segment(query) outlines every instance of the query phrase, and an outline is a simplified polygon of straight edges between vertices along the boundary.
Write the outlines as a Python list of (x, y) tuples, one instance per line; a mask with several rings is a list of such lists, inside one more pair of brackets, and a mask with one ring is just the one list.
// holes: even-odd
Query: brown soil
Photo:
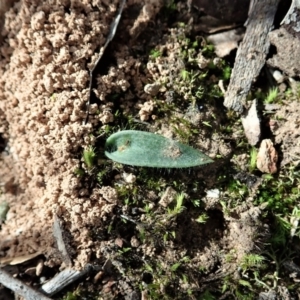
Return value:
[[(180, 103), (190, 99), (192, 92), (176, 83), (184, 64), (179, 57), (181, 45), (177, 37), (188, 35), (193, 28), (178, 28), (166, 23), (163, 18), (154, 19), (163, 5), (163, 1), (128, 1), (116, 36), (110, 47), (102, 69), (99, 73), (94, 91), (100, 101), (91, 104), (89, 123), (84, 125), (89, 94), (89, 72), (101, 51), (118, 8), (119, 0), (101, 1), (87, 0), (83, 1), (67, 0), (28, 1), (22, 0), (16, 2), (5, 14), (0, 51), (0, 132), (5, 148), (1, 153), (0, 184), (1, 188), (0, 201), (8, 202), (10, 210), (0, 232), (0, 255), (2, 260), (39, 252), (44, 254), (46, 266), (64, 269), (66, 263), (58, 250), (54, 240), (52, 227), (56, 214), (63, 222), (63, 228), (68, 234), (66, 241), (74, 268), (81, 269), (88, 263), (101, 266), (109, 259), (113, 261), (115, 275), (93, 287), (96, 291), (129, 297), (143, 280), (147, 265), (157, 262), (163, 271), (163, 276), (172, 278), (171, 266), (179, 262), (184, 266), (184, 272), (190, 278), (187, 283), (181, 278), (174, 279), (171, 286), (161, 284), (161, 293), (175, 296), (192, 289), (196, 294), (228, 275), (239, 277), (238, 266), (245, 254), (255, 251), (267, 235), (268, 227), (260, 221), (261, 209), (253, 206), (251, 196), (244, 198), (229, 215), (225, 215), (218, 200), (231, 201), (226, 192), (217, 198), (205, 196), (209, 190), (214, 188), (220, 174), (226, 169), (229, 176), (232, 168), (227, 166), (232, 155), (231, 139), (239, 140), (243, 135), (241, 127), (229, 137), (217, 132), (226, 117), (226, 111), (213, 101), (202, 110), (193, 111), (188, 103), (173, 110), (171, 117), (186, 120), (198, 128), (197, 138), (193, 140), (193, 145), (212, 157), (223, 156), (215, 164), (200, 169), (186, 170), (168, 174), (152, 171), (146, 176), (154, 187), (143, 185), (143, 169), (114, 165), (100, 153), (99, 160), (100, 170), (109, 170), (102, 184), (97, 183), (82, 161), (82, 151), (89, 146), (95, 146), (98, 153), (103, 150), (105, 135), (96, 136), (96, 131), (103, 133), (108, 124), (117, 128), (121, 126), (115, 112), (120, 109), (124, 116), (133, 116), (142, 124), (147, 121), (147, 129), (176, 139), (178, 131), (188, 132), (189, 127), (183, 122), (170, 124), (165, 106), (172, 100), (171, 89), (182, 98)], [(163, 194), (175, 180), (184, 188), (186, 210), (175, 218), (163, 219), (167, 208), (159, 203)], [(284, 148), (294, 149), (290, 156), (284, 155), (283, 163), (290, 162), (290, 157), (299, 155), (299, 135), (275, 128), (276, 143), (283, 143)], [(125, 203), (122, 191), (135, 199), (134, 205), (140, 212), (134, 222), (122, 222), (121, 215), (132, 215), (132, 207)], [(276, 113), (298, 124), (298, 107), (292, 103)], [(156, 101), (152, 94), (144, 90), (145, 84), (160, 83), (159, 98), (162, 102)], [(247, 169), (248, 157), (242, 160), (239, 153), (231, 162), (239, 169)], [(189, 23), (188, 7), (180, 2), (177, 9), (182, 12), (181, 20)], [(143, 200), (159, 217), (153, 219), (142, 210)], [(164, 55), (149, 61), (149, 50), (158, 49)], [(196, 222), (197, 217), (204, 212), (210, 217), (205, 224)], [(127, 247), (132, 249), (128, 261), (118, 255)], [(202, 211), (187, 201), (202, 198)], [(83, 178), (76, 175), (76, 169), (84, 169), (87, 175)], [(117, 104), (110, 96), (120, 95)], [(208, 82), (216, 84), (217, 80), (212, 76)], [(173, 192), (167, 206), (176, 198)], [(189, 257), (189, 263), (184, 262), (184, 257)], [(201, 52), (197, 59), (202, 62)], [(211, 127), (205, 126), (202, 122), (209, 123)]]

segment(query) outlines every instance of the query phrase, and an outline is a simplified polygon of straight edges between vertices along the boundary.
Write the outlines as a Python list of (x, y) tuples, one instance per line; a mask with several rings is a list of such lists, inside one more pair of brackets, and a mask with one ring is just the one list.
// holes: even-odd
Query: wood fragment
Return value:
[(61, 221), (57, 215), (54, 216), (53, 231), (53, 235), (56, 241), (57, 246), (62, 258), (64, 262), (68, 267), (72, 266), (72, 262), (69, 254), (66, 247), (64, 238), (63, 229), (61, 226)]
[(44, 261), (41, 259), (40, 259), (37, 264), (36, 269), (36, 276), (39, 277), (40, 277), (43, 271), (44, 265)]
[(281, 23), (281, 25), (289, 25), (293, 26), (294, 31), (299, 32), (300, 25), (299, 18), (300, 4), (300, 0), (292, 0), (291, 6), (290, 7), (287, 13)]
[[(300, 36), (300, 0), (293, 0), (288, 12), (287, 13), (281, 23), (281, 25), (280, 29), (285, 29), (294, 39), (293, 44), (299, 44)], [(297, 52), (298, 54), (297, 49), (293, 52), (295, 56)], [(291, 44), (290, 47), (292, 47)]]
[(51, 296), (57, 293), (67, 286), (85, 275), (90, 271), (91, 267), (92, 266), (88, 265), (84, 269), (80, 271), (71, 269), (69, 268), (62, 271), (49, 281), (42, 286), (40, 290), (47, 294)]
[(246, 97), (250, 90), (253, 82), (258, 76), (265, 62), (269, 49), (270, 43), (268, 39), (268, 33), (271, 31), (279, 0), (264, 0), (266, 1), (253, 0), (251, 3), (251, 8), (247, 22), (247, 29), (243, 40), (238, 49), (231, 78), (225, 97), (224, 105), (229, 109), (232, 109), (242, 114), (245, 105)]
[(27, 300), (51, 300), (51, 298), (49, 298), (41, 293), (37, 291), (23, 283), (19, 280), (14, 278), (14, 277), (2, 269), (0, 267), (0, 283), (2, 284), (22, 297)]

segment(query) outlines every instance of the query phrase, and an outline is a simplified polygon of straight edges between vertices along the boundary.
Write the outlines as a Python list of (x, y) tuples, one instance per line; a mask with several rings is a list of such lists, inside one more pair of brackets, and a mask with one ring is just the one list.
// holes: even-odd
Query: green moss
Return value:
[(75, 293), (69, 292), (67, 294), (62, 300), (78, 300), (79, 299), (77, 295)]
[(157, 172), (152, 172), (144, 168), (141, 168), (138, 173), (137, 180), (138, 184), (144, 187), (148, 190), (150, 191), (159, 192), (163, 190), (166, 186), (167, 184), (166, 180), (157, 174)]
[(95, 150), (95, 148), (91, 146), (90, 146), (85, 149), (84, 148), (83, 155), (83, 159), (88, 169), (91, 169), (95, 164), (97, 156)]
[(138, 190), (136, 186), (125, 185), (125, 184), (123, 185), (119, 185), (115, 186), (115, 188), (118, 194), (118, 197), (123, 201), (125, 205), (131, 205), (137, 203), (137, 200)]
[(250, 162), (249, 171), (252, 172), (256, 169), (256, 164), (258, 151), (257, 150), (255, 147), (252, 147), (250, 151)]
[(85, 173), (85, 171), (84, 170), (80, 168), (76, 168), (74, 171), (74, 175), (75, 174), (78, 176), (82, 177)]
[(299, 189), (300, 177), (299, 171), (294, 167), (290, 167), (290, 168), (283, 170), (279, 177), (275, 177), (271, 175), (264, 175), (263, 178), (264, 179), (257, 193), (255, 203), (258, 204), (265, 204), (269, 210), (276, 214), (283, 215), (289, 214), (298, 203), (300, 193)]
[(160, 57), (162, 54), (159, 50), (154, 49), (153, 48), (150, 52), (149, 56), (153, 59)]

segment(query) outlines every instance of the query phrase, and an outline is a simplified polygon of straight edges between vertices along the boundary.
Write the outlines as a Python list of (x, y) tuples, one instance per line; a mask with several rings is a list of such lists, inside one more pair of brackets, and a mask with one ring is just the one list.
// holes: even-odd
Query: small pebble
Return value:
[(157, 83), (152, 83), (154, 84), (146, 84), (144, 88), (145, 93), (146, 93), (152, 96), (156, 96), (158, 93), (160, 89), (161, 85)]
[(257, 158), (257, 167), (261, 172), (273, 174), (277, 172), (277, 167), (278, 155), (276, 150), (271, 140), (269, 139), (264, 139), (261, 143), (258, 153)]
[(136, 176), (130, 173), (123, 173), (122, 176), (126, 183), (134, 183), (136, 180)]
[(273, 76), (277, 83), (282, 83), (284, 81), (284, 77), (280, 71), (276, 70), (275, 70), (272, 75), (273, 75)]

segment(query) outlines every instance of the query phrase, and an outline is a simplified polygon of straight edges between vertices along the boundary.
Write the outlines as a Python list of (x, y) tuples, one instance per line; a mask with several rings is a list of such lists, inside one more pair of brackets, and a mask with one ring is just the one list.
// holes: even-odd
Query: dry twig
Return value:
[(24, 299), (29, 300), (50, 300), (52, 299), (45, 296), (41, 293), (28, 286), (20, 281), (20, 280), (16, 279), (11, 275), (2, 269), (0, 267), (0, 283), (24, 298)]

